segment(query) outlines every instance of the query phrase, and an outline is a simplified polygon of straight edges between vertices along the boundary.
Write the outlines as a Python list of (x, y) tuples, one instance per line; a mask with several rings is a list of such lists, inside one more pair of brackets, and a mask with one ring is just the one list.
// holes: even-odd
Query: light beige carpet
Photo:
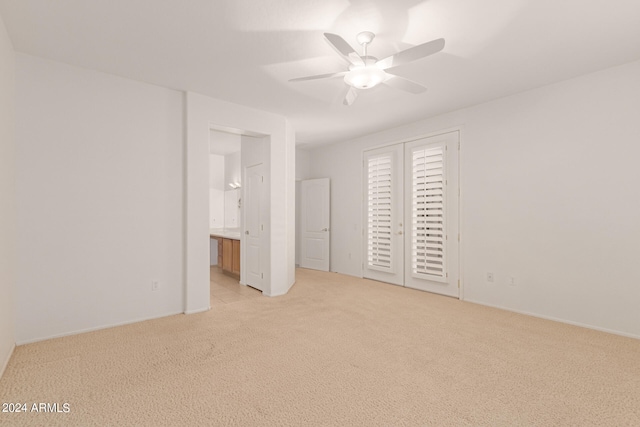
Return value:
[(276, 298), (259, 297), (216, 306), (209, 312), (189, 316), (181, 315), (18, 347), (0, 383), (0, 402), (57, 402), (70, 404), (70, 413), (0, 413), (1, 425), (163, 426), (229, 425), (246, 426), (424, 426), (530, 426), (640, 426), (640, 341), (507, 312), (400, 287), (328, 273), (297, 270), (297, 283), (288, 295)]

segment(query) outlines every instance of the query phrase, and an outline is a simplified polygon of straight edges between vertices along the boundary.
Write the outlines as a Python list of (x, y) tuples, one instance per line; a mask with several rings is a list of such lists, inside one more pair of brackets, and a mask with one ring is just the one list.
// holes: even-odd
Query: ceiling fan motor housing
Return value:
[(375, 36), (375, 34), (371, 32), (367, 31), (362, 31), (364, 32), (360, 32), (357, 36), (357, 40), (360, 45), (365, 45), (371, 43)]

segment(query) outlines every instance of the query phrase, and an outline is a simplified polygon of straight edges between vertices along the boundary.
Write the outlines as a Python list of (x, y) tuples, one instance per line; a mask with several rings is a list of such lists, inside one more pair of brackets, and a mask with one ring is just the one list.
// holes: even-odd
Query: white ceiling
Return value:
[[(338, 0), (0, 0), (0, 12), (16, 50), (34, 55), (176, 89), (191, 91), (287, 116), (295, 129), (298, 144), (335, 142), (395, 126), (627, 62), (640, 59), (640, 0)], [(447, 39), (444, 51), (401, 68), (398, 74), (428, 86), (428, 91), (417, 96), (382, 86), (362, 92), (352, 107), (343, 107), (337, 98), (343, 84), (342, 79), (289, 83), (290, 78), (344, 70), (345, 64), (323, 39), (322, 32), (336, 32), (357, 49), (356, 34), (367, 29), (377, 34), (368, 52), (379, 59), (403, 49), (440, 37)]]

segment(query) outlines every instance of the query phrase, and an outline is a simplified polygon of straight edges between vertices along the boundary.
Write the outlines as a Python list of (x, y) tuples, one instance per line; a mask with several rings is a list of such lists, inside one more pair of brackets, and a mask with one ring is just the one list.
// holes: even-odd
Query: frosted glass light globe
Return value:
[(367, 66), (365, 67), (354, 67), (344, 76), (344, 81), (351, 86), (358, 89), (366, 89), (371, 88), (383, 82), (386, 78), (386, 74), (382, 69), (371, 66)]

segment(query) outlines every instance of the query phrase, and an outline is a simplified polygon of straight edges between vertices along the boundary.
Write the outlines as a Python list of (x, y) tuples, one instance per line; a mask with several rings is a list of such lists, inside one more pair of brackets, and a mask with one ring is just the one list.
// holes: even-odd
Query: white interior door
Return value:
[(244, 186), (245, 190), (244, 213), (244, 238), (243, 242), (244, 250), (243, 249), (244, 257), (242, 264), (244, 273), (243, 283), (263, 291), (263, 270), (262, 266), (263, 262), (262, 243), (264, 228), (262, 217), (264, 186), (264, 181), (263, 164), (258, 164), (245, 168)]
[(329, 271), (330, 251), (330, 180), (325, 178), (301, 181), (301, 246), (300, 267), (325, 271)]
[(363, 178), (364, 188), (364, 222), (365, 228), (363, 277), (403, 286), (404, 280), (403, 253), (404, 249), (403, 204), (403, 176), (402, 172), (403, 152), (403, 143), (364, 152), (364, 174)]
[(458, 241), (458, 131), (364, 152), (364, 211), (365, 239), (363, 277), (451, 296), (458, 296), (458, 276), (459, 272)]

